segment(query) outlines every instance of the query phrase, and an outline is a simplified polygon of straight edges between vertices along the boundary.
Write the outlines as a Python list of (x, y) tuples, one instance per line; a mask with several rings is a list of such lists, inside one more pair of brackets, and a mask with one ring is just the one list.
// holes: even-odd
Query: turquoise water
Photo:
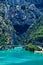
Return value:
[(0, 51), (0, 65), (43, 65), (43, 54), (37, 54), (27, 51), (26, 52), (23, 48), (22, 50), (22, 47), (16, 47), (14, 49), (10, 50), (8, 50)]

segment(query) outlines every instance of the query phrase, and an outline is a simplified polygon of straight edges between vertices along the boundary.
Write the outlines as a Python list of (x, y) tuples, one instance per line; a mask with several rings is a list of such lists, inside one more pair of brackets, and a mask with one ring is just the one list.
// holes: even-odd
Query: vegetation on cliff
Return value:
[(12, 24), (9, 19), (5, 18), (4, 20), (3, 17), (0, 16), (0, 49), (1, 47), (8, 48), (5, 46), (9, 45), (10, 48), (10, 45), (13, 45), (13, 41), (12, 36), (13, 28)]
[(38, 22), (40, 23), (37, 23), (37, 26), (36, 24), (34, 28), (37, 28), (33, 30), (35, 30), (31, 36), (30, 37), (30, 41), (37, 45), (39, 45), (43, 46), (43, 15), (39, 20)]
[(41, 51), (43, 49), (41, 49), (36, 45), (32, 45), (32, 43), (29, 43), (26, 47), (25, 45), (25, 50), (32, 51), (32, 52), (37, 51)]

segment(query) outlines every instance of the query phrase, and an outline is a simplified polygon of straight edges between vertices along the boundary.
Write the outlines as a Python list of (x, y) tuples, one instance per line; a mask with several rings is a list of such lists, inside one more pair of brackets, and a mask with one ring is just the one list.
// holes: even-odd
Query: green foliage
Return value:
[(38, 28), (34, 33), (30, 39), (33, 40), (34, 38), (34, 40), (39, 37), (43, 37), (43, 26), (39, 26)]
[[(30, 31), (31, 31), (30, 37), (29, 37), (29, 42), (31, 41), (31, 42), (35, 41), (36, 39), (38, 39), (38, 38), (43, 38), (43, 16), (41, 16), (36, 22), (34, 25), (33, 28), (32, 27)], [(32, 30), (32, 31), (31, 31)], [(35, 44), (35, 43), (34, 43)], [(40, 44), (39, 45), (40, 45)]]
[(22, 41), (20, 40), (18, 40), (19, 45), (22, 45)]
[(13, 27), (10, 21), (6, 18), (4, 19), (0, 16), (1, 17), (0, 20), (0, 46), (9, 44), (13, 44), (12, 39), (12, 35)]
[(0, 45), (5, 45), (5, 41), (6, 37), (3, 33), (2, 36), (0, 38)]
[(39, 46), (33, 45), (31, 43), (29, 44), (25, 47), (26, 50), (33, 51), (33, 52), (35, 51), (39, 51), (43, 50), (38, 47)]

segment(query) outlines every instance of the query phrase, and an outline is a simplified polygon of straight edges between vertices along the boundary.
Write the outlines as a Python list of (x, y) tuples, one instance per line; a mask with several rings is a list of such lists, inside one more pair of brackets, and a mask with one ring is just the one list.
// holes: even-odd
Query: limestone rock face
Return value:
[(43, 0), (25, 0), (25, 1), (35, 4), (37, 8), (39, 8), (43, 9)]
[[(5, 0), (7, 1), (3, 0), (4, 1), (0, 0), (0, 38), (2, 37), (4, 40), (4, 38), (8, 40), (7, 41), (8, 42), (5, 42), (6, 40), (4, 41), (5, 43), (5, 44), (10, 45), (8, 44), (15, 44), (15, 45), (27, 43), (28, 40), (29, 42), (29, 38), (31, 36), (31, 31), (33, 31), (33, 33), (34, 33), (33, 29), (34, 31), (34, 28), (37, 28), (37, 24), (36, 26), (33, 25), (38, 23), (37, 22), (37, 21), (40, 17), (41, 15), (42, 17), (42, 13), (40, 9), (38, 9), (37, 4), (39, 5), (43, 2), (40, 2), (43, 0), (39, 1), (41, 0)], [(12, 42), (13, 39), (13, 43)], [(1, 44), (3, 44), (2, 42)], [(30, 29), (31, 29), (31, 30), (30, 31)], [(1, 35), (2, 35), (3, 36), (1, 36)], [(1, 40), (2, 39), (0, 39), (0, 40)], [(30, 35), (30, 36), (29, 36), (29, 35)]]

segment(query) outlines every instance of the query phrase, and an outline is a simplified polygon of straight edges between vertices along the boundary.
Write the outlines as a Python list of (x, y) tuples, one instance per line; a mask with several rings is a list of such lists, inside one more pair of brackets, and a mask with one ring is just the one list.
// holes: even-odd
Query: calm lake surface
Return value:
[(39, 53), (35, 54), (37, 53), (31, 53), (33, 52), (26, 51), (21, 47), (15, 47), (14, 49), (8, 50), (0, 51), (0, 65), (43, 65), (43, 54), (37, 54)]

